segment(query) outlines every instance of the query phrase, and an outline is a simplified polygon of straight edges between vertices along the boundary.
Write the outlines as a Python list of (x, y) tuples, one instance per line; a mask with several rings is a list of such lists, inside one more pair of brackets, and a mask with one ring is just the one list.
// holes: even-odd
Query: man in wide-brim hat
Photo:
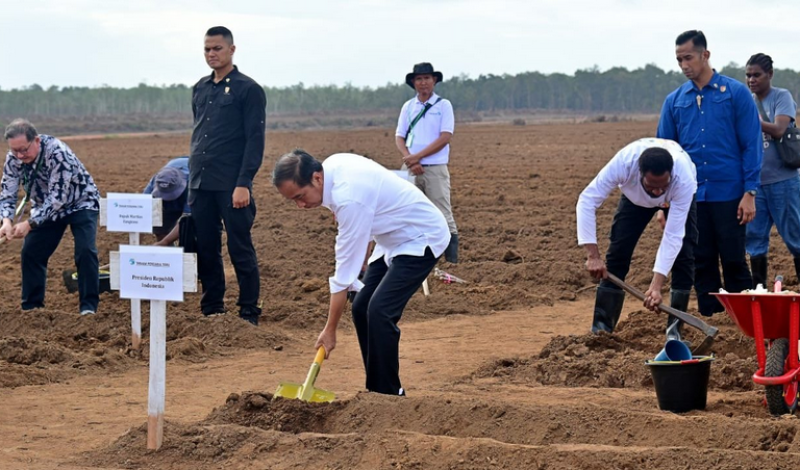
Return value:
[(458, 232), (452, 210), (450, 194), (450, 176), (448, 168), (450, 153), (450, 142), (454, 129), (454, 118), (452, 104), (434, 93), (435, 85), (443, 81), (443, 74), (435, 70), (431, 63), (423, 62), (414, 65), (412, 72), (406, 75), (406, 83), (416, 91), (416, 96), (404, 104), (400, 114), (396, 131), (396, 145), (403, 158), (403, 164), (413, 176), (416, 185), (445, 216), (451, 236), (450, 243), (444, 254), (446, 261), (456, 264), (458, 257)]
[(414, 65), (412, 72), (406, 75), (406, 84), (408, 85), (416, 90), (414, 83), (416, 76), (421, 75), (430, 75), (436, 79), (435, 83), (441, 83), (443, 80), (443, 75), (441, 72), (435, 71), (431, 63), (424, 62)]

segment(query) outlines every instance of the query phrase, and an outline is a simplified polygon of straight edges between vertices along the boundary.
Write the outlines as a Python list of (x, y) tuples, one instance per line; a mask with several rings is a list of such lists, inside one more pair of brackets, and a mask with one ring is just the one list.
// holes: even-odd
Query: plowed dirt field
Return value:
[[(800, 466), (800, 422), (794, 416), (772, 418), (762, 404), (764, 393), (750, 378), (756, 367), (754, 341), (742, 335), (724, 313), (709, 320), (722, 331), (715, 343), (707, 410), (676, 414), (659, 410), (649, 371), (643, 363), (662, 347), (665, 317), (643, 310), (636, 299), (627, 298), (624, 317), (615, 335), (588, 336), (594, 294), (593, 283), (583, 270), (584, 253), (576, 244), (574, 207), (581, 190), (617, 150), (632, 140), (655, 133), (654, 121), (522, 126), (461, 126), (454, 137), (451, 168), (454, 206), (461, 237), (461, 264), (440, 263), (440, 268), (470, 282), (450, 285), (431, 278), (431, 295), (415, 294), (401, 322), (401, 377), (409, 397), (388, 397), (364, 392), (363, 368), (350, 321), (343, 320), (337, 348), (324, 364), (316, 386), (335, 392), (338, 400), (326, 405), (272, 399), (279, 381), (302, 381), (314, 355), (313, 342), (325, 321), (336, 225), (327, 209), (304, 211), (281, 199), (268, 180), (275, 158), (298, 146), (321, 158), (337, 152), (358, 152), (393, 168), (400, 167), (391, 129), (268, 133), (266, 156), (254, 188), (258, 214), (253, 233), (260, 264), (264, 314), (257, 328), (236, 318), (236, 279), (226, 257), (229, 315), (207, 319), (200, 315), (198, 294), (168, 305), (166, 426), (163, 446), (157, 453), (146, 449), (148, 331), (147, 304), (143, 307), (143, 346), (137, 351), (130, 348), (130, 304), (115, 293), (103, 293), (98, 315), (79, 317), (77, 294), (68, 294), (61, 280), (61, 270), (72, 268), (72, 239), (68, 233), (50, 263), (45, 309), (23, 312), (19, 309), (19, 241), (0, 244), (0, 469), (535, 469), (790, 468)], [(150, 177), (170, 158), (187, 153), (189, 135), (164, 135), (66, 140), (93, 175), (102, 192), (140, 192)], [(641, 289), (648, 284), (661, 230), (651, 223), (637, 249), (628, 281)], [(797, 288), (791, 257), (775, 233), (769, 272), (784, 274), (789, 288)], [(100, 229), (97, 237), (102, 265), (128, 236)], [(599, 219), (602, 250), (617, 200), (617, 193), (601, 208)], [(691, 330), (687, 338), (696, 344), (702, 338)]]

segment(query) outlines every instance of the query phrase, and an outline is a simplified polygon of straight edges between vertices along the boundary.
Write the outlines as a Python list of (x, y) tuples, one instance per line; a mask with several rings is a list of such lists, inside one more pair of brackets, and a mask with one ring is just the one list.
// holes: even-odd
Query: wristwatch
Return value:
[(757, 195), (757, 190), (753, 189), (751, 190), (745, 191), (749, 194), (754, 197)]

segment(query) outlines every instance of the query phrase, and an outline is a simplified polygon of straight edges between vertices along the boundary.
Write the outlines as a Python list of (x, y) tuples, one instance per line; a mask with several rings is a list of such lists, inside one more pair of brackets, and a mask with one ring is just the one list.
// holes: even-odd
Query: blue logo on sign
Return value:
[(114, 202), (114, 206), (115, 208), (118, 207), (118, 203), (116, 202)]
[(132, 265), (136, 264), (135, 263), (135, 259), (134, 258), (130, 258), (129, 260), (129, 264)]

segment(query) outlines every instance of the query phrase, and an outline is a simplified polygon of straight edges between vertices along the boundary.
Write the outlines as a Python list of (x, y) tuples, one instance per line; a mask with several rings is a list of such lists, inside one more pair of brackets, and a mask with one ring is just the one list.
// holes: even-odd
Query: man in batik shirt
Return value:
[[(99, 192), (90, 174), (68, 146), (55, 137), (39, 134), (28, 120), (18, 119), (11, 122), (5, 130), (4, 137), (9, 147), (3, 170), (0, 197), (0, 215), (2, 222), (0, 229), (0, 240), (24, 239), (21, 255), (22, 273), (22, 310), (44, 307), (44, 302), (48, 260), (58, 246), (68, 225), (72, 233), (75, 245), (74, 257), (78, 273), (80, 315), (95, 314), (99, 299), (98, 256), (96, 245), (97, 222), (99, 210)], [(22, 214), (28, 201), (31, 207), (29, 216), (22, 221)], [(19, 189), (24, 190), (24, 199), (16, 211)]]

